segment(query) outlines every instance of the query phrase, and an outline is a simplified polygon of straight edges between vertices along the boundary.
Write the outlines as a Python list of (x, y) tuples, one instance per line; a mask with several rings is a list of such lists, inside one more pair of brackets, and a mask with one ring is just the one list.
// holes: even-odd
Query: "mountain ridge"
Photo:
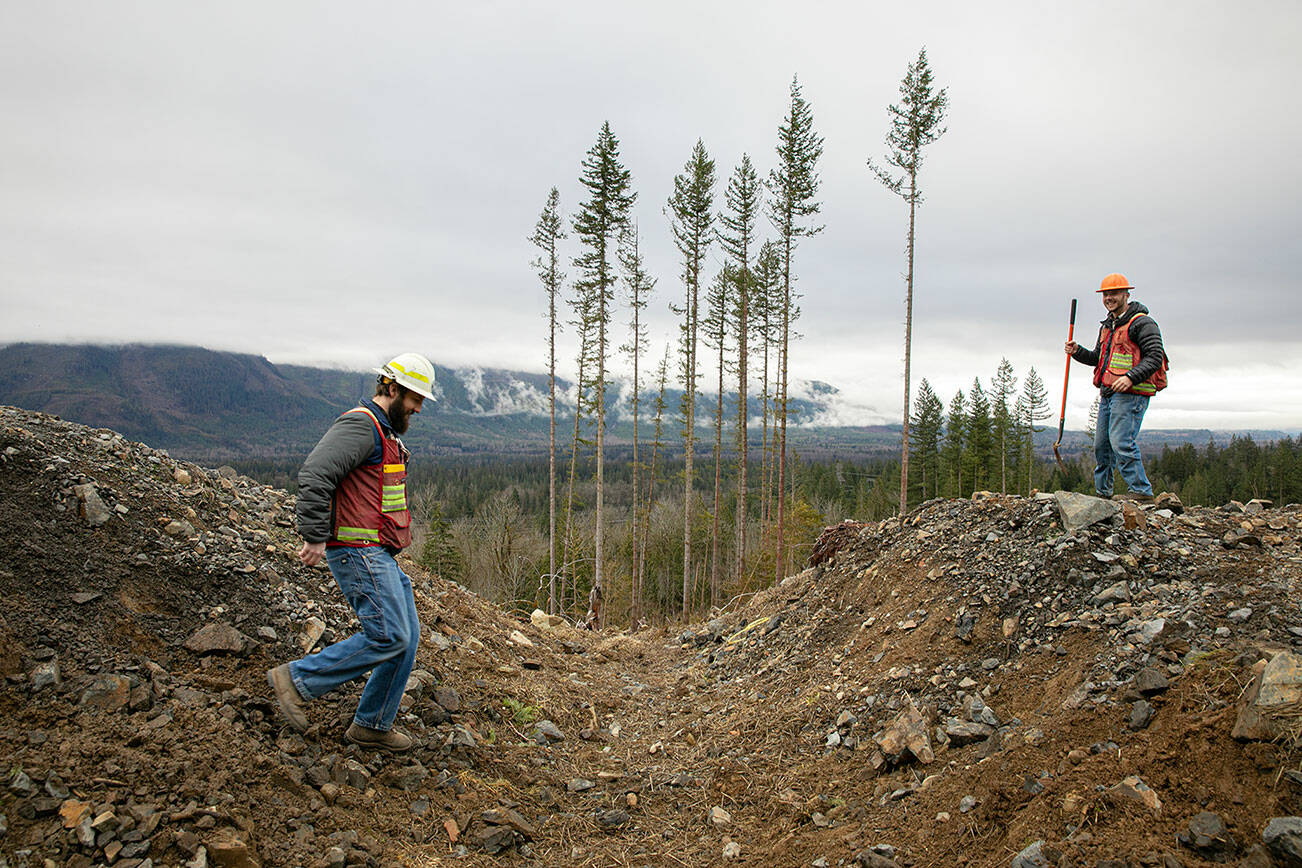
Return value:
[[(197, 458), (273, 457), (304, 454), (336, 415), (372, 390), (373, 372), (270, 363), (264, 356), (183, 345), (129, 343), (118, 345), (17, 343), (0, 346), (0, 403), (65, 417)], [(547, 450), (547, 375), (480, 366), (435, 365), (440, 400), (425, 409), (426, 424), (415, 424), (407, 438), (413, 447), (432, 455), (495, 454), (539, 454)], [(789, 439), (794, 448), (831, 454), (889, 458), (898, 447), (901, 426), (889, 423), (873, 408), (852, 404), (833, 384), (803, 380), (793, 388)], [(632, 440), (630, 383), (613, 382), (607, 441), (616, 449)], [(1145, 448), (1228, 439), (1230, 432), (1192, 429), (1177, 431), (1144, 431)], [(574, 383), (558, 377), (558, 418), (569, 427), (574, 400)], [(667, 430), (676, 430), (681, 390), (666, 390)], [(1089, 448), (1083, 432), (1069, 432), (1062, 445), (1073, 452)], [(643, 389), (641, 421), (649, 426), (655, 392)], [(724, 419), (735, 419), (737, 395), (724, 394)], [(753, 395), (749, 401), (756, 436), (761, 407)], [(1251, 431), (1255, 439), (1284, 437), (1283, 431)], [(1043, 448), (1052, 442), (1054, 431), (1037, 433), (1037, 445)], [(713, 408), (717, 396), (702, 392), (702, 408)], [(711, 412), (697, 412), (704, 428), (711, 426)], [(871, 424), (843, 424), (850, 418)]]

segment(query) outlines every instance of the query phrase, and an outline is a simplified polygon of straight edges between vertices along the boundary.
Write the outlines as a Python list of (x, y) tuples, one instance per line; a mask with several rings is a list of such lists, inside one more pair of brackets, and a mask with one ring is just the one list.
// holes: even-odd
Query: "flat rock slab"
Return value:
[(1113, 517), (1121, 512), (1120, 504), (1101, 498), (1072, 492), (1056, 491), (1054, 497), (1065, 531), (1072, 533)]
[(1136, 803), (1145, 807), (1155, 814), (1161, 813), (1162, 802), (1155, 792), (1140, 778), (1132, 775), (1106, 791), (1106, 795), (1115, 803), (1119, 804), (1130, 803)]
[(1256, 701), (1258, 706), (1265, 707), (1297, 703), (1302, 700), (1302, 657), (1288, 652), (1280, 652), (1268, 662), (1262, 674), (1261, 687)]
[(1228, 857), (1237, 850), (1237, 846), (1222, 817), (1218, 813), (1204, 811), (1193, 816), (1189, 821), (1187, 831), (1179, 834), (1176, 839), (1183, 845), (1196, 851), (1205, 858), (1215, 861), (1226, 861), (1220, 857)]
[(93, 707), (108, 712), (116, 712), (127, 706), (130, 696), (130, 682), (127, 677), (115, 674), (104, 674), (96, 677), (82, 694), (79, 700), (80, 705)]
[(95, 484), (87, 483), (73, 486), (73, 491), (78, 499), (78, 512), (81, 518), (91, 527), (98, 527), (108, 522), (112, 514), (98, 493)]
[(1302, 868), (1302, 817), (1291, 816), (1272, 818), (1263, 833), (1263, 840), (1267, 848), (1274, 857), (1277, 865), (1287, 868)]
[(186, 641), (184, 647), (197, 654), (204, 655), (219, 653), (242, 654), (250, 644), (250, 639), (232, 625), (221, 623), (210, 623), (199, 629)]

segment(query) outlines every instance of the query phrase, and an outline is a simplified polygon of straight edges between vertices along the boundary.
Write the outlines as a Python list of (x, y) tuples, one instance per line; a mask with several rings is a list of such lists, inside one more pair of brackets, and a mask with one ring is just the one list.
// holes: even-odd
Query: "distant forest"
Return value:
[[(416, 541), (411, 551), (424, 566), (494, 600), (528, 611), (547, 602), (548, 467), (546, 457), (496, 458), (481, 456), (415, 460), (411, 478)], [(1302, 501), (1302, 440), (1289, 437), (1259, 445), (1249, 436), (1238, 436), (1225, 446), (1184, 444), (1146, 457), (1146, 468), (1156, 490), (1176, 492), (1187, 505), (1219, 506), (1232, 500), (1269, 499), (1280, 505)], [(794, 488), (791, 545), (805, 555), (822, 527), (847, 518), (868, 521), (892, 517), (898, 508), (899, 461), (828, 458), (807, 461), (797, 454), (790, 459)], [(640, 608), (647, 623), (674, 616), (680, 603), (682, 556), (680, 489), (653, 512), (646, 547), (646, 576)], [(605, 480), (612, 561), (631, 561), (632, 466), (626, 451), (608, 454)], [(1029, 476), (1041, 490), (1068, 489), (1092, 494), (1092, 466), (1084, 455), (1069, 460), (1064, 478), (1053, 461), (1035, 458)], [(713, 523), (707, 509), (714, 481), (698, 479), (694, 487), (693, 532), (700, 551), (709, 551)], [(235, 462), (242, 472), (292, 491), (297, 464), (285, 461)], [(730, 597), (771, 585), (772, 556), (764, 546), (749, 562), (743, 583), (725, 588)], [(607, 585), (608, 615), (617, 622), (628, 623), (631, 604), (627, 583), (616, 580)], [(981, 486), (970, 480), (959, 491), (943, 489), (939, 495), (969, 497), (974, 490), (1003, 490), (993, 461), (984, 468)], [(583, 581), (570, 584), (560, 607), (570, 617), (581, 617), (587, 605)], [(590, 523), (594, 484), (587, 484), (576, 493), (576, 521)], [(736, 517), (730, 507), (720, 515), (720, 540), (728, 540)], [(683, 463), (680, 457), (663, 468), (662, 478), (682, 480)], [(703, 603), (709, 587), (700, 571), (692, 593)], [(923, 493), (920, 481), (910, 502), (921, 504), (935, 492)], [(1010, 493), (1027, 493), (1024, 484), (1007, 488)]]

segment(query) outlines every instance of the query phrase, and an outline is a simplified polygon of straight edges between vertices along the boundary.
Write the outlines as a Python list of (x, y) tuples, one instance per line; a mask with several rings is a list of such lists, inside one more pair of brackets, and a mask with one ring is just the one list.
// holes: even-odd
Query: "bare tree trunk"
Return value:
[(739, 404), (737, 427), (738, 480), (735, 514), (736, 528), (736, 548), (734, 576), (738, 590), (743, 586), (746, 542), (748, 437), (747, 420), (748, 323), (748, 272), (743, 271), (739, 285), (739, 350), (738, 400)]
[(571, 452), (567, 486), (566, 521), (563, 542), (559, 597), (561, 603), (562, 615), (565, 608), (565, 599), (567, 575), (572, 582), (574, 575), (573, 552), (573, 507), (579, 445), (580, 421), (583, 402), (584, 374), (584, 367), (583, 349), (581, 345), (578, 373)]
[(775, 583), (783, 578), (785, 554), (786, 448), (789, 334), (791, 303), (790, 268), (791, 245), (789, 237), (785, 241), (784, 260), (784, 292), (782, 315), (781, 345), (779, 351), (779, 374), (777, 420), (779, 426), (777, 504), (775, 565)]
[(556, 367), (555, 350), (556, 321), (555, 300), (555, 293), (549, 293), (549, 321), (550, 325), (549, 348), (549, 537), (548, 613), (555, 616), (557, 607), (556, 557), (556, 421), (555, 371)]
[(762, 380), (762, 431), (761, 454), (761, 524), (767, 526), (770, 520), (771, 512), (772, 463), (770, 456), (771, 449), (769, 424), (771, 407), (769, 387), (769, 364), (770, 342), (766, 336), (763, 347)]
[(721, 500), (722, 480), (721, 474), (722, 462), (723, 397), (724, 377), (724, 340), (723, 313), (720, 317), (718, 360), (718, 372), (714, 455), (715, 461), (715, 469), (710, 586), (712, 606), (718, 605), (720, 597), (719, 562), (720, 526), (719, 513)]
[[(597, 407), (596, 452), (596, 492), (594, 546), (594, 578), (589, 597), (589, 607), (586, 619), (587, 623), (598, 630), (603, 626), (602, 615), (604, 549), (604, 446), (606, 409), (605, 399), (606, 323), (609, 317), (603, 312), (598, 315), (597, 360), (597, 378), (596, 385)], [(602, 294), (598, 303), (603, 309), (606, 302)], [(600, 287), (605, 286), (604, 279)], [(604, 288), (598, 291), (604, 293)]]
[(688, 376), (686, 400), (684, 447), (684, 558), (682, 614), (685, 619), (688, 615), (691, 594), (690, 581), (691, 574), (692, 526), (691, 517), (692, 503), (694, 443), (695, 377), (695, 319), (696, 302), (694, 298), (689, 300), (691, 320), (689, 342), (686, 352), (688, 357)]
[(639, 322), (638, 309), (634, 307), (633, 391), (632, 402), (633, 427), (632, 450), (632, 488), (633, 496), (631, 500), (632, 526), (632, 570), (630, 580), (630, 622), (635, 625), (641, 614), (640, 511), (639, 495), (640, 489), (639, 441), (639, 351), (637, 347)]
[(911, 338), (914, 274), (914, 239), (916, 198), (914, 194), (916, 179), (910, 176), (910, 213), (907, 252), (908, 257), (906, 303), (906, 332), (904, 366), (904, 407), (903, 412), (900, 505), (899, 517), (902, 522), (907, 513), (909, 457), (910, 378), (911, 370)]
[[(642, 537), (642, 544), (639, 556), (639, 595), (643, 590), (643, 583), (652, 509), (654, 502), (654, 492), (657, 479), (658, 463), (662, 446), (663, 416), (669, 357), (669, 347), (667, 346), (659, 371), (658, 396), (655, 404), (656, 410), (654, 425), (654, 442), (646, 495), (644, 501), (645, 531)], [(633, 626), (637, 627), (636, 621)]]

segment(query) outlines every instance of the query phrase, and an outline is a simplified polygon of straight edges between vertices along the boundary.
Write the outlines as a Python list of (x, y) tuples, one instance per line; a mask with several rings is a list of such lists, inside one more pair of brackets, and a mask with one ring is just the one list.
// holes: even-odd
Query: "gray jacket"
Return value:
[[(381, 462), (383, 453), (380, 436), (369, 416), (359, 413), (345, 413), (337, 418), (308, 456), (299, 472), (296, 517), (298, 532), (307, 543), (323, 543), (328, 541), (332, 533), (334, 493), (341, 481), (358, 466)], [(369, 398), (359, 403), (372, 412), (388, 436), (393, 433), (388, 415)]]

